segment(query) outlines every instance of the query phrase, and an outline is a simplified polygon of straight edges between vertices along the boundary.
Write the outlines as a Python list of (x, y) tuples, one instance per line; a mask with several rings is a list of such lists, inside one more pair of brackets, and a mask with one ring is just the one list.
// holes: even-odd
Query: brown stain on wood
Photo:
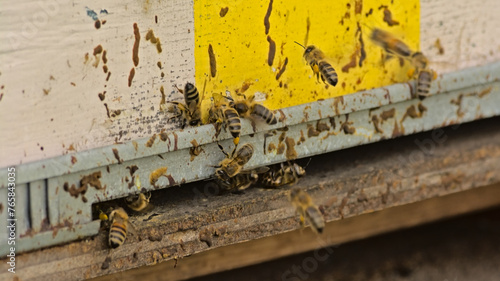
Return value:
[(282, 75), (286, 69), (286, 67), (288, 63), (288, 57), (286, 57), (284, 62), (276, 76), (276, 80), (280, 80), (279, 79)]
[(390, 118), (394, 118), (396, 110), (394, 109), (396, 108), (392, 108), (392, 109), (384, 111), (380, 114), (381, 122), (382, 124), (383, 122), (384, 121), (385, 121)]
[(347, 120), (349, 120), (349, 116), (350, 115), (346, 114), (346, 119), (342, 124), (340, 128), (341, 131), (344, 131), (345, 134), (353, 134), (356, 132), (356, 128), (349, 126), (352, 125), (352, 122)]
[(211, 77), (215, 77), (216, 75), (217, 70), (216, 65), (216, 59), (213, 48), (211, 44), (209, 44), (208, 51), (209, 58), (210, 68)]
[(307, 127), (308, 130), (307, 134), (308, 138), (315, 137), (317, 137), (320, 133), (312, 124), (308, 124)]
[(267, 39), (268, 43), (269, 41), (269, 46), (268, 59), (267, 61), (269, 66), (272, 66), (275, 56), (276, 50), (276, 46), (275, 41), (273, 41), (271, 37), (268, 34)]
[(128, 78), (128, 87), (131, 87), (133, 79), (135, 75), (135, 69), (133, 66), (132, 69), (130, 71)]
[(357, 23), (358, 29), (357, 27), (357, 32), (359, 35), (358, 40), (360, 44), (359, 52), (360, 58), (359, 56), (358, 66), (361, 67), (363, 62), (366, 58), (366, 53), (365, 46), (363, 38), (361, 26), (359, 22)]
[(149, 139), (145, 145), (147, 147), (152, 147), (156, 138), (156, 134), (153, 134), (150, 139)]
[(106, 186), (102, 186), (101, 181), (100, 183), (101, 174), (100, 170), (89, 175), (83, 176), (81, 180), (80, 181), (80, 187), (86, 186), (88, 185), (97, 189), (97, 190), (101, 190), (106, 188)]
[(160, 107), (166, 103), (166, 96), (164, 92), (164, 88), (162, 85), (160, 88), (161, 98), (160, 103)]
[(329, 131), (330, 129), (330, 127), (325, 123), (321, 123), (318, 119), (316, 126), (316, 130), (321, 133), (321, 132), (325, 131)]
[(102, 55), (102, 60), (104, 64), (107, 64), (107, 51), (105, 50), (103, 50)]
[(403, 136), (404, 134), (404, 128), (401, 124), (401, 128), (399, 128), (397, 120), (394, 121), (394, 126), (392, 134), (392, 138), (399, 137), (399, 136)]
[(387, 23), (390, 26), (399, 25), (399, 21), (397, 21), (392, 18), (392, 14), (390, 10), (388, 8), (384, 8), (383, 14), (384, 13), (383, 21)]
[(444, 48), (441, 43), (439, 38), (437, 38), (434, 44), (434, 48), (435, 46), (438, 50), (438, 54), (440, 55), (443, 55), (445, 52)]
[(101, 25), (101, 21), (99, 19), (95, 21), (94, 25), (96, 29), (100, 29)]
[(104, 106), (106, 110), (107, 116), (109, 118), (111, 118), (109, 109), (107, 103), (104, 103)]
[(275, 147), (274, 143), (270, 143), (268, 146), (267, 150), (269, 151), (267, 152), (271, 152), (276, 149), (276, 145)]
[(286, 148), (285, 144), (281, 142), (280, 144), (279, 142), (277, 149), (276, 154), (279, 154), (280, 155), (284, 153), (285, 152), (285, 148)]
[(296, 159), (298, 155), (295, 149), (295, 140), (292, 138), (288, 137), (287, 136), (285, 140), (286, 148), (286, 153), (285, 155), (287, 160), (292, 160)]
[[(134, 42), (132, 56), (132, 60), (135, 66), (137, 67), (139, 63), (139, 55), (140, 35), (139, 29), (137, 23), (134, 23), (133, 25), (135, 41)], [(129, 81), (129, 85), (130, 87), (130, 83)]]
[(138, 166), (134, 165), (130, 165), (132, 166), (127, 166), (126, 169), (129, 169), (130, 175), (130, 176), (134, 176), (134, 173), (139, 169)]
[(159, 37), (155, 37), (154, 33), (152, 29), (149, 29), (145, 37), (146, 41), (149, 41), (156, 46), (157, 52), (160, 53), (162, 52), (162, 49), (160, 39)]
[(487, 88), (478, 93), (477, 96), (480, 98), (482, 98), (487, 95), (492, 91), (492, 86), (491, 86)]
[(133, 145), (136, 152), (137, 152), (138, 148), (138, 143), (136, 141), (132, 141), (132, 145)]
[(363, 5), (362, 0), (355, 0), (354, 10), (355, 14), (361, 14)]
[(353, 54), (352, 53), (350, 62), (343, 66), (341, 70), (345, 73), (348, 73), (349, 69), (355, 67), (356, 67), (356, 59), (358, 50), (355, 50)]
[(118, 150), (115, 148), (112, 149), (115, 159), (119, 162), (117, 163), (120, 164), (124, 161), (121, 159), (120, 159)]
[(269, 19), (272, 11), (272, 8), (273, 0), (270, 0), (266, 14), (264, 18), (265, 34), (267, 35), (269, 33), (270, 27), (270, 23)]
[(77, 158), (75, 156), (71, 156), (71, 162), (74, 166), (75, 163), (77, 163)]
[(176, 133), (175, 132), (171, 133), (174, 135), (174, 151), (178, 150), (178, 137)]
[(77, 198), (78, 198), (81, 193), (82, 197), (82, 201), (85, 202), (87, 201), (84, 195), (88, 189), (88, 186), (86, 185), (81, 186), (78, 188), (76, 188), (75, 184), (72, 184), (70, 187), (69, 185), (66, 181), (63, 185), (63, 190), (64, 190), (70, 194), (70, 196)]
[(220, 17), (224, 17), (228, 12), (229, 8), (227, 7), (223, 8), (222, 7), (219, 13)]

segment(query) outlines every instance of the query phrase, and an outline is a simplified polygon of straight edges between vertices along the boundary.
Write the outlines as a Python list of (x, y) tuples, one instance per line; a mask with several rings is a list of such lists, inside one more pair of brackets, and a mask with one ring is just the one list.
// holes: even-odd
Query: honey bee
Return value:
[(145, 212), (151, 209), (153, 207), (150, 203), (151, 193), (148, 192), (147, 194), (142, 193), (131, 195), (125, 198), (128, 207), (133, 210), (139, 212)]
[(112, 248), (116, 248), (123, 244), (126, 238), (127, 234), (128, 224), (129, 226), (128, 218), (129, 218), (127, 214), (123, 208), (117, 208), (111, 212), (109, 217), (112, 221), (109, 234), (109, 244)]
[(219, 185), (225, 189), (231, 191), (241, 191), (246, 189), (257, 182), (258, 180), (258, 174), (255, 170), (251, 170), (251, 171), (245, 173), (241, 172), (230, 178), (226, 180), (218, 180)]
[(282, 162), (280, 169), (276, 170), (272, 170), (266, 173), (262, 177), (262, 184), (267, 187), (277, 187), (290, 184), (292, 185), (298, 182), (299, 178), (305, 176), (306, 172), (304, 168), (299, 165), (295, 163), (289, 163), (285, 166)]
[(272, 125), (276, 124), (278, 120), (277, 119), (273, 112), (264, 106), (254, 101), (255, 95), (247, 99), (244, 94), (237, 94), (244, 97), (235, 101), (227, 91), (226, 97), (229, 101), (229, 105), (237, 111), (240, 116), (247, 118), (252, 118), (253, 116), (257, 116), (266, 122), (267, 124)]
[(217, 136), (220, 132), (222, 122), (225, 124), (225, 128), (227, 128), (231, 134), (233, 138), (233, 142), (236, 146), (239, 142), (239, 139), (241, 131), (241, 122), (240, 117), (238, 113), (235, 109), (230, 106), (228, 102), (224, 102), (222, 95), (214, 95), (218, 98), (214, 103), (214, 97), (211, 97), (212, 105), (209, 111), (209, 122), (216, 124)]
[(427, 69), (428, 61), (428, 60), (425, 55), (421, 52), (416, 52), (412, 54), (411, 59), (413, 64), (417, 70)]
[(434, 80), (436, 76), (436, 74), (433, 70), (426, 68), (427, 69), (423, 69), (418, 72), (417, 81), (417, 95), (421, 97), (424, 97), (429, 95), (429, 93), (431, 85), (432, 80)]
[(296, 207), (296, 211), (299, 213), (301, 225), (305, 224), (304, 223), (304, 218), (310, 223), (313, 230), (318, 233), (322, 233), (325, 223), (324, 218), (322, 214), (318, 208), (313, 202), (310, 196), (304, 191), (298, 188), (293, 188), (290, 192), (290, 198), (292, 205)]
[(171, 118), (178, 118), (182, 116), (183, 118), (182, 128), (184, 128), (187, 122), (191, 126), (196, 126), (201, 124), (200, 96), (198, 90), (192, 83), (186, 83), (183, 91), (176, 87), (178, 91), (184, 94), (185, 104), (178, 102), (167, 102), (173, 105), (168, 108), (168, 112), (177, 113), (176, 115)]
[(402, 41), (398, 39), (390, 33), (380, 29), (374, 28), (371, 33), (370, 38), (373, 42), (383, 48), (387, 53), (396, 55), (403, 58), (407, 59), (411, 59), (411, 55), (413, 54), (412, 50)]
[(335, 87), (338, 81), (338, 76), (335, 70), (332, 66), (326, 59), (326, 57), (322, 51), (314, 45), (310, 45), (306, 47), (302, 45), (295, 41), (299, 45), (305, 49), (303, 56), (309, 66), (310, 65), (318, 80), (320, 75), (322, 80), (322, 81), (331, 85)]
[(242, 171), (237, 174), (233, 177), (226, 180), (219, 179), (218, 182), (220, 186), (229, 191), (243, 191), (249, 187), (253, 184), (257, 183), (259, 178), (259, 174), (267, 172), (270, 169), (267, 167), (262, 167), (254, 169), (247, 171)]
[(245, 144), (236, 151), (236, 147), (233, 151), (231, 156), (225, 152), (221, 145), (218, 144), (219, 147), (226, 156), (226, 158), (222, 160), (216, 168), (215, 174), (218, 179), (223, 182), (229, 182), (229, 179), (234, 177), (241, 172), (244, 165), (250, 160), (253, 155), (254, 151), (254, 147), (250, 144)]

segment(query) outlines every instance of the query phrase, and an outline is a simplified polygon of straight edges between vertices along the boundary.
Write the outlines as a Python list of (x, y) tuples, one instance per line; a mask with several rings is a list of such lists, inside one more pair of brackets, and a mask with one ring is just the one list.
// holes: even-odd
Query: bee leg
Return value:
[(228, 153), (227, 153), (219, 142), (217, 142), (217, 144), (218, 146), (225, 156), (229, 158), (229, 157)]

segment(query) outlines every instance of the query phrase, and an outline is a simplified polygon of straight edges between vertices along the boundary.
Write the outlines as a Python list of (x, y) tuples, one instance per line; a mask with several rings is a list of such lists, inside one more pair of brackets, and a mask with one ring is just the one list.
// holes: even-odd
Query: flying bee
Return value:
[(221, 150), (226, 156), (226, 158), (222, 160), (216, 168), (215, 175), (220, 181), (224, 182), (224, 181), (228, 182), (230, 178), (234, 177), (241, 172), (244, 165), (250, 160), (253, 155), (254, 151), (254, 147), (250, 144), (245, 144), (236, 151), (236, 146), (233, 151), (231, 156), (225, 152), (222, 146), (219, 143), (218, 145)]
[(151, 209), (153, 208), (152, 204), (150, 204), (151, 193), (148, 192), (147, 194), (142, 193), (131, 195), (125, 198), (128, 207), (133, 210), (139, 212), (146, 212)]
[(374, 28), (371, 33), (370, 38), (373, 42), (383, 48), (387, 53), (396, 55), (406, 59), (410, 59), (413, 53), (411, 49), (402, 41), (397, 38), (390, 33), (380, 29)]
[(269, 187), (277, 187), (290, 184), (292, 185), (298, 182), (299, 178), (303, 177), (306, 173), (305, 169), (296, 163), (284, 165), (282, 162), (280, 169), (276, 170), (272, 170), (264, 174), (261, 181), (264, 186)]
[(173, 105), (168, 108), (168, 112), (176, 113), (178, 114), (174, 116), (170, 119), (176, 118), (183, 117), (182, 129), (184, 128), (187, 121), (190, 126), (196, 126), (201, 124), (201, 118), (200, 97), (199, 92), (196, 87), (192, 83), (186, 83), (183, 91), (176, 87), (179, 92), (183, 93), (185, 101), (185, 105), (179, 102), (167, 102)]
[(254, 115), (265, 121), (267, 124), (272, 125), (276, 124), (278, 120), (273, 112), (266, 107), (254, 101), (255, 96), (251, 96), (248, 100), (244, 94), (237, 94), (244, 97), (242, 99), (234, 100), (231, 96), (229, 92), (227, 92), (226, 97), (229, 101), (229, 105), (237, 111), (240, 116), (247, 118), (252, 118)]
[(117, 208), (111, 212), (109, 217), (112, 221), (109, 234), (109, 244), (112, 248), (116, 248), (123, 244), (126, 238), (127, 234), (127, 230), (129, 225), (128, 218), (129, 218), (127, 214), (123, 208)]
[(304, 218), (310, 223), (313, 230), (318, 233), (322, 233), (325, 223), (324, 218), (322, 214), (318, 208), (313, 202), (310, 196), (304, 191), (298, 188), (293, 188), (290, 192), (290, 199), (293, 206), (296, 207), (296, 211), (299, 213), (301, 225), (305, 224), (304, 223)]
[(238, 113), (235, 109), (231, 107), (229, 103), (224, 101), (222, 94), (214, 94), (217, 99), (214, 103), (214, 97), (211, 97), (212, 105), (209, 111), (209, 122), (216, 124), (217, 136), (220, 132), (221, 128), (221, 124), (224, 123), (226, 128), (228, 129), (234, 139), (233, 142), (236, 146), (239, 142), (239, 139), (241, 131), (241, 122), (240, 117)]
[(309, 66), (310, 65), (318, 80), (320, 75), (322, 80), (322, 81), (331, 85), (335, 87), (338, 81), (338, 76), (335, 70), (332, 66), (326, 59), (325, 55), (320, 49), (313, 45), (310, 45), (306, 47), (302, 45), (295, 41), (294, 42), (305, 49), (303, 56)]

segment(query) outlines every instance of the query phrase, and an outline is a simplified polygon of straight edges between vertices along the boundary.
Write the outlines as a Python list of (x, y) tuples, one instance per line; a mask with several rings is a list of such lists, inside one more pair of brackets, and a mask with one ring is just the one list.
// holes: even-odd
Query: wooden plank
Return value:
[(318, 235), (308, 229), (295, 231), (251, 241), (219, 248), (184, 258), (178, 261), (172, 260), (163, 263), (91, 279), (95, 281), (128, 280), (135, 280), (139, 278), (145, 278), (152, 281), (161, 280), (167, 273), (169, 280), (182, 280), (259, 263), (316, 249), (321, 256), (335, 254), (335, 245), (417, 225), (451, 217), (500, 205), (500, 185), (496, 184), (460, 193), (387, 209), (380, 211), (329, 223), (325, 226), (324, 233)]
[[(145, 214), (131, 214), (130, 222), (135, 228), (135, 234), (129, 234), (124, 244), (112, 251), (107, 245), (108, 231), (105, 227), (97, 236), (85, 240), (18, 255), (17, 260), (23, 267), (19, 274), (20, 279), (51, 280), (57, 277), (62, 280), (77, 280), (121, 272), (125, 270), (172, 260), (230, 245), (286, 233), (300, 228), (299, 219), (288, 199), (290, 187), (275, 189), (251, 188), (240, 194), (220, 194), (211, 182), (199, 182), (178, 187), (173, 187), (153, 192), (152, 202), (156, 208)], [(499, 124), (496, 118), (434, 131), (314, 157), (307, 168), (308, 176), (301, 179), (297, 186), (307, 191), (322, 210), (327, 222), (340, 221), (386, 209), (471, 190), (500, 182), (500, 175), (496, 172), (500, 164)], [(123, 201), (117, 200), (98, 206), (102, 210), (123, 205)], [(7, 264), (0, 260), (0, 279), (4, 278)], [(411, 221), (413, 216), (420, 217), (416, 212), (410, 212), (406, 220)], [(363, 236), (345, 235), (343, 239), (357, 239)], [(467, 200), (461, 199), (465, 209), (472, 204)], [(500, 197), (489, 194), (486, 198), (496, 200)], [(381, 228), (391, 228), (391, 224), (381, 224)], [(452, 212), (463, 207), (448, 208)], [(485, 198), (483, 202), (492, 202)], [(302, 231), (309, 232), (308, 228)]]

